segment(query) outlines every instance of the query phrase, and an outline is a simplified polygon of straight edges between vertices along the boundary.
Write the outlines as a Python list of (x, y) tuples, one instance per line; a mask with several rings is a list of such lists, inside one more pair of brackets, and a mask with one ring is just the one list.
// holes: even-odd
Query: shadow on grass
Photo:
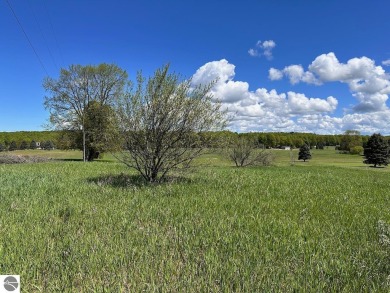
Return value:
[(181, 176), (168, 176), (162, 181), (158, 183), (151, 183), (147, 181), (140, 175), (131, 175), (122, 173), (118, 175), (105, 175), (97, 177), (87, 179), (88, 182), (96, 184), (99, 186), (110, 186), (116, 188), (144, 187), (150, 187), (162, 185), (166, 184), (185, 183), (194, 183), (194, 179), (189, 178)]
[[(58, 161), (71, 162), (83, 162), (83, 159), (81, 158), (53, 158), (52, 160)], [(108, 159), (97, 159), (99, 160), (88, 161), (85, 163), (115, 163), (116, 161)]]
[(84, 161), (82, 159), (68, 158), (52, 158), (52, 160), (57, 161), (73, 162), (80, 162)]

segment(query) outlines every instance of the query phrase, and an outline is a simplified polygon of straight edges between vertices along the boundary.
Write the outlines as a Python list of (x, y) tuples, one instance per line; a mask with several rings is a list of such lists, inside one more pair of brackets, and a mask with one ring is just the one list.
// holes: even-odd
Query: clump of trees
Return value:
[(54, 150), (55, 148), (55, 147), (54, 143), (51, 140), (47, 141), (41, 142), (41, 149), (46, 150)]
[(306, 144), (305, 144), (300, 147), (298, 156), (298, 160), (303, 160), (305, 162), (310, 159), (311, 159), (310, 147)]
[(274, 160), (273, 154), (266, 150), (257, 148), (254, 142), (242, 136), (237, 137), (239, 138), (233, 140), (229, 145), (227, 150), (229, 159), (233, 161), (236, 167), (254, 166), (256, 165), (267, 166), (271, 165)]
[[(43, 86), (48, 94), (45, 98), (45, 106), (50, 112), (50, 121), (55, 129), (63, 130), (67, 130), (69, 134), (81, 135), (83, 154), (83, 161), (92, 160), (96, 157), (96, 146), (105, 142), (97, 142), (97, 138), (104, 138), (104, 136), (96, 135), (101, 129), (101, 123), (97, 125), (91, 122), (91, 116), (87, 111), (93, 107), (96, 109), (100, 106), (98, 113), (104, 112), (106, 108), (112, 106), (118, 98), (125, 95), (125, 88), (128, 83), (128, 76), (126, 72), (114, 64), (101, 64), (96, 66), (89, 65), (85, 66), (77, 65), (72, 65), (67, 69), (62, 69), (58, 79), (47, 77), (44, 81)], [(104, 118), (100, 117), (96, 121)]]
[(346, 130), (344, 134), (342, 135), (338, 149), (343, 152), (348, 153), (352, 153), (356, 152), (357, 149), (354, 147), (362, 147), (363, 143), (363, 139), (359, 131), (355, 130)]
[(375, 167), (383, 165), (386, 166), (388, 165), (390, 157), (388, 141), (379, 133), (377, 134), (373, 134), (368, 140), (364, 149), (364, 153), (365, 159), (363, 162), (366, 164), (373, 164), (374, 166)]

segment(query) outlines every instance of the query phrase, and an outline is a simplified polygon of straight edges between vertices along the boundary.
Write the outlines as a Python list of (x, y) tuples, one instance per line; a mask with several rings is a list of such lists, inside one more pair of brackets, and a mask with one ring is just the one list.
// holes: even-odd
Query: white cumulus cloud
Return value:
[(317, 98), (308, 98), (303, 94), (291, 92), (288, 92), (287, 97), (288, 95), (288, 102), (290, 113), (295, 114), (303, 114), (320, 113), (333, 112), (337, 108), (338, 102), (334, 97), (330, 96), (326, 100)]
[(211, 91), (215, 98), (222, 102), (222, 109), (227, 109), (229, 113), (233, 118), (229, 127), (235, 131), (308, 131), (307, 126), (297, 124), (296, 120), (302, 115), (327, 115), (333, 112), (337, 107), (338, 103), (337, 99), (331, 96), (324, 99), (308, 97), (301, 93), (296, 93), (291, 91), (287, 93), (278, 93), (275, 89), (269, 90), (263, 88), (259, 88), (254, 91), (250, 91), (248, 82), (234, 80), (236, 67), (223, 58), (222, 60), (207, 63), (199, 68), (194, 75), (192, 79), (194, 84), (207, 83), (218, 78), (218, 82), (214, 86)]
[(272, 80), (281, 80), (283, 77), (283, 72), (280, 70), (274, 68), (270, 68), (269, 71), (269, 79)]
[(215, 98), (221, 101), (223, 109), (227, 109), (229, 114), (232, 118), (229, 127), (232, 131), (245, 132), (251, 131), (300, 132), (313, 132), (321, 134), (340, 133), (348, 129), (354, 129), (364, 133), (371, 134), (378, 131), (384, 134), (390, 134), (390, 110), (386, 105), (389, 92), (388, 76), (384, 70), (367, 57), (350, 59), (347, 63), (340, 63), (332, 53), (319, 56), (306, 70), (300, 65), (288, 66), (281, 70), (273, 68), (269, 69), (269, 78), (276, 81), (284, 76), (293, 81), (318, 84), (328, 82), (341, 82), (347, 84), (358, 103), (341, 117), (332, 116), (339, 104), (338, 100), (331, 95), (325, 98), (309, 97), (304, 94), (291, 91), (284, 93), (274, 89), (258, 88), (252, 91), (248, 82), (235, 80), (235, 66), (224, 59), (207, 63), (200, 67), (191, 78), (194, 84), (203, 84), (218, 80), (211, 91)]
[(255, 48), (251, 48), (248, 50), (248, 54), (253, 57), (265, 56), (268, 60), (272, 60), (273, 58), (272, 50), (276, 47), (276, 43), (272, 40), (267, 40), (265, 41), (258, 41)]
[[(387, 108), (386, 102), (390, 93), (390, 77), (381, 66), (376, 66), (374, 60), (366, 57), (352, 58), (345, 63), (341, 63), (333, 52), (319, 56), (309, 65), (307, 71), (300, 65), (291, 65), (286, 67), (282, 70), (271, 68), (269, 72), (269, 77), (272, 81), (280, 79), (280, 73), (287, 77), (292, 85), (301, 82), (319, 85), (326, 82), (339, 82), (347, 84), (354, 97), (358, 100), (358, 104), (354, 105), (353, 110), (360, 112), (370, 112), (381, 111)], [(271, 76), (271, 69), (274, 71)]]
[(386, 66), (390, 66), (390, 59), (389, 59), (382, 61), (382, 65)]

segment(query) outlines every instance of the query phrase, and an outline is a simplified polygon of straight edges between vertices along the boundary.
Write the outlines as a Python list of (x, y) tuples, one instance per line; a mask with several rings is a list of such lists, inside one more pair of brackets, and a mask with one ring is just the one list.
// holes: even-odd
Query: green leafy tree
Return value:
[(17, 145), (15, 141), (12, 141), (10, 144), (8, 149), (10, 150), (8, 151), (12, 151), (17, 150)]
[(0, 143), (0, 152), (2, 152), (6, 150), (6, 146), (2, 143)]
[(92, 101), (96, 101), (101, 105), (112, 105), (116, 99), (124, 94), (128, 76), (126, 72), (117, 66), (112, 64), (102, 64), (95, 66), (90, 66), (72, 65), (67, 69), (61, 69), (59, 78), (55, 79), (48, 77), (44, 80), (43, 87), (49, 94), (45, 98), (45, 106), (50, 112), (50, 122), (56, 129), (65, 130), (75, 130), (82, 133), (82, 138), (83, 160), (87, 161), (87, 150), (86, 137), (89, 130), (86, 126), (86, 111), (87, 107)]
[(382, 135), (378, 133), (379, 134), (373, 134), (368, 140), (366, 144), (366, 146), (364, 150), (364, 155), (366, 159), (364, 161), (365, 164), (373, 164), (375, 168), (376, 167), (382, 165), (387, 166), (389, 162), (389, 145), (387, 141)]
[(201, 155), (209, 141), (203, 141), (213, 136), (201, 136), (200, 134), (223, 127), (225, 123), (224, 113), (220, 111), (221, 104), (213, 101), (209, 93), (214, 83), (196, 86), (192, 84), (191, 80), (183, 80), (176, 74), (168, 73), (169, 65), (157, 70), (153, 76), (146, 79), (139, 73), (137, 79), (137, 86), (119, 101), (116, 110), (119, 116), (119, 124), (126, 151), (120, 159), (128, 166), (137, 170), (144, 179), (150, 182), (161, 182), (171, 170), (181, 170), (190, 166), (193, 159)]
[(85, 125), (87, 130), (86, 135), (86, 156), (88, 161), (98, 158), (103, 153), (109, 151), (115, 151), (120, 149), (123, 145), (122, 141), (120, 138), (118, 130), (118, 120), (112, 107), (108, 105), (102, 105), (96, 101), (91, 101), (86, 110)]
[(304, 162), (307, 160), (311, 159), (311, 155), (309, 146), (306, 144), (305, 144), (300, 147), (298, 156), (298, 160), (304, 160)]

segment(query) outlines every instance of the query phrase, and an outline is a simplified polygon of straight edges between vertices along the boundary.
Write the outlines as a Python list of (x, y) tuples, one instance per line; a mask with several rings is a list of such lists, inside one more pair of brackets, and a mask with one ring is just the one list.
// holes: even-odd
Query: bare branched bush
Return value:
[(227, 151), (228, 153), (228, 157), (234, 162), (236, 167), (255, 166), (253, 165), (262, 166), (268, 166), (272, 164), (274, 160), (274, 155), (270, 152), (263, 149), (257, 148), (255, 144), (251, 141), (242, 137), (241, 137), (231, 142)]
[(169, 65), (156, 71), (154, 75), (146, 80), (140, 72), (137, 79), (137, 86), (129, 92), (129, 94), (118, 101), (117, 110), (121, 136), (126, 150), (119, 159), (128, 166), (137, 170), (144, 179), (149, 182), (161, 182), (172, 171), (182, 170), (190, 166), (193, 159), (201, 155), (209, 143), (210, 136), (203, 136), (202, 133), (221, 129), (225, 123), (224, 113), (220, 111), (221, 104), (212, 100), (212, 96), (209, 94), (213, 83), (202, 85), (194, 86), (191, 80), (181, 80), (179, 75), (168, 73)]

